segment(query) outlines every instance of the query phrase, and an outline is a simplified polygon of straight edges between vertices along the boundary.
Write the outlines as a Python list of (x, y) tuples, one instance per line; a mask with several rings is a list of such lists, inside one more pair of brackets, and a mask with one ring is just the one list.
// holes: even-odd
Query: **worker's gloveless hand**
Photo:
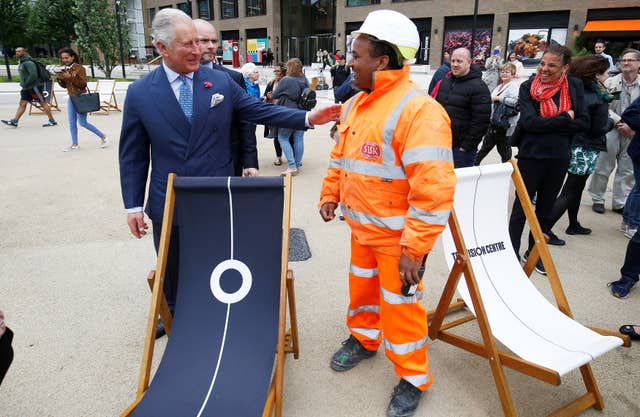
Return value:
[(335, 217), (335, 210), (337, 206), (337, 204), (333, 202), (327, 202), (322, 205), (319, 211), (322, 218), (325, 222), (332, 221)]
[(402, 281), (403, 285), (415, 285), (419, 283), (421, 279), (419, 276), (418, 271), (420, 269), (421, 263), (420, 261), (414, 261), (412, 260), (404, 254), (402, 254), (399, 261), (400, 280)]

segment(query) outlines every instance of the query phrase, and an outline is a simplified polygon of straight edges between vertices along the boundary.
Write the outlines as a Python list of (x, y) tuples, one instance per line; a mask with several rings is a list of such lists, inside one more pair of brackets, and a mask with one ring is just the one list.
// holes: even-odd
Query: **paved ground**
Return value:
[[(0, 307), (5, 311), (7, 323), (15, 330), (15, 361), (0, 390), (0, 417), (114, 417), (134, 399), (150, 295), (144, 278), (155, 262), (150, 235), (139, 241), (129, 235), (120, 198), (117, 162), (117, 140), (122, 117), (119, 112), (108, 116), (90, 116), (90, 120), (109, 135), (112, 144), (106, 149), (97, 149), (98, 139), (85, 131), (80, 132), (80, 152), (63, 153), (59, 150), (70, 142), (65, 114), (57, 114), (59, 127), (41, 129), (44, 116), (25, 116), (17, 130), (0, 127)], [(306, 133), (304, 167), (294, 181), (292, 226), (305, 229), (313, 258), (290, 265), (295, 272), (302, 355), (298, 361), (286, 361), (284, 416), (293, 417), (356, 417), (383, 416), (390, 392), (397, 381), (391, 366), (382, 354), (346, 374), (332, 373), (327, 364), (328, 358), (346, 336), (344, 317), (347, 301), (348, 229), (343, 222), (322, 223), (315, 206), (331, 145), (326, 126)], [(576, 318), (587, 324), (615, 330), (623, 323), (640, 322), (640, 292), (633, 292), (628, 300), (616, 300), (609, 295), (604, 284), (617, 278), (627, 241), (617, 229), (622, 217), (609, 211), (603, 216), (591, 212), (585, 195), (581, 215), (582, 223), (595, 231), (588, 237), (565, 236), (568, 246), (551, 248)], [(429, 349), (434, 381), (416, 416), (500, 416), (500, 404), (487, 361), (436, 340)], [(640, 351), (635, 347), (619, 349), (595, 361), (593, 367), (606, 403), (605, 412), (588, 411), (585, 416), (640, 416), (640, 383), (637, 370)], [(542, 416), (583, 392), (578, 372), (570, 374), (557, 388), (510, 371), (506, 372), (519, 416)], [(426, 307), (434, 308), (447, 276), (442, 249), (437, 243), (426, 274)], [(260, 138), (259, 146), (262, 175), (278, 175), (279, 169), (273, 165), (272, 141)], [(15, 96), (0, 95), (0, 117), (13, 115)], [(548, 298), (551, 292), (543, 277), (534, 274), (533, 281)], [(463, 332), (479, 337), (473, 324), (467, 324)], [(157, 343), (158, 357), (164, 349), (166, 338)], [(563, 232), (567, 219), (561, 220), (556, 232)], [(498, 160), (494, 151), (486, 163)]]

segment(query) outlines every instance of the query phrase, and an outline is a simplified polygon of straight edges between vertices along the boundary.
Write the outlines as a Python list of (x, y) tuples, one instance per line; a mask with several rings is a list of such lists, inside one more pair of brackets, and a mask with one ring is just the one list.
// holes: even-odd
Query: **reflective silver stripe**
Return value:
[(411, 296), (405, 296), (400, 294), (396, 294), (389, 291), (381, 287), (381, 291), (384, 301), (390, 304), (413, 304), (418, 302), (418, 300), (422, 298), (422, 291), (416, 291), (415, 295)]
[(378, 269), (376, 268), (364, 268), (358, 267), (350, 263), (349, 272), (359, 277), (366, 278), (370, 278), (374, 277), (378, 275)]
[(351, 331), (354, 332), (361, 334), (368, 338), (373, 340), (377, 340), (380, 334), (380, 330), (376, 329), (360, 328), (350, 328)]
[(385, 123), (382, 135), (383, 142), (382, 151), (383, 164), (388, 167), (396, 166), (395, 154), (392, 146), (391, 145), (398, 122), (404, 109), (411, 99), (417, 96), (425, 94), (416, 89), (410, 89), (394, 108), (391, 114)]
[(432, 161), (438, 161), (453, 162), (453, 157), (452, 150), (449, 148), (434, 146), (421, 146), (419, 147), (407, 150), (403, 153), (401, 158), (404, 166), (419, 162)]
[(366, 175), (379, 177), (387, 179), (407, 179), (404, 170), (401, 166), (389, 166), (377, 163), (346, 158), (341, 158), (341, 165), (342, 169), (361, 174)]
[(331, 159), (329, 162), (329, 168), (341, 168), (341, 161), (339, 160)]
[(429, 212), (410, 206), (408, 211), (407, 216), (421, 221), (430, 224), (445, 225), (448, 220), (450, 215), (450, 211), (446, 210), (434, 212)]
[(402, 376), (402, 379), (404, 379), (408, 382), (412, 384), (413, 386), (418, 387), (427, 383), (428, 383), (431, 372), (426, 373), (428, 374), (418, 375), (406, 376)]
[(361, 312), (368, 312), (379, 313), (379, 306), (375, 305), (366, 305), (358, 307), (356, 309), (352, 309), (348, 310), (348, 314), (351, 318), (352, 317)]
[(341, 209), (344, 215), (355, 221), (356, 221), (362, 224), (372, 224), (380, 227), (384, 227), (393, 230), (404, 230), (405, 216), (403, 215), (397, 216), (381, 217), (355, 211), (348, 209), (345, 205), (341, 203)]
[(426, 346), (427, 340), (426, 335), (424, 338), (417, 341), (401, 344), (395, 344), (391, 343), (384, 338), (384, 344), (386, 349), (391, 350), (394, 354), (402, 355), (413, 352), (417, 350), (421, 349)]

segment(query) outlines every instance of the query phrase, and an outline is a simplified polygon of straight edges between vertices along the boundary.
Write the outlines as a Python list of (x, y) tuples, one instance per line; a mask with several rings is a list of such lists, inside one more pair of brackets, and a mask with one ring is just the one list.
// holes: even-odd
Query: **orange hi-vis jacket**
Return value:
[(438, 236), (445, 227), (452, 207), (456, 178), (453, 170), (452, 141), (449, 118), (445, 110), (434, 100), (422, 92), (409, 78), (409, 66), (400, 70), (377, 71), (374, 76), (374, 87), (370, 93), (361, 92), (344, 104), (338, 129), (339, 137), (331, 153), (330, 165), (321, 190), (320, 206), (328, 202), (340, 203), (342, 212), (351, 228), (354, 237), (361, 245), (380, 246), (402, 246), (404, 255), (417, 262), (431, 250)]

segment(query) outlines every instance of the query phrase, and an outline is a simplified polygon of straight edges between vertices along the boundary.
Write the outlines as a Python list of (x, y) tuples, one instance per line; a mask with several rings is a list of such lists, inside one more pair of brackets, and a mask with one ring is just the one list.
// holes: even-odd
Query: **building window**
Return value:
[(238, 18), (238, 0), (221, 0), (221, 19)]
[(246, 16), (248, 17), (253, 16), (266, 15), (266, 0), (246, 0)]
[(347, 7), (360, 6), (373, 5), (380, 4), (380, 0), (347, 0)]
[(156, 8), (149, 8), (148, 12), (149, 14), (149, 24), (150, 26), (152, 22), (155, 17), (156, 13)]
[(177, 4), (177, 8), (185, 13), (189, 16), (192, 17), (191, 4), (190, 2), (182, 2), (184, 3), (179, 3)]
[(172, 5), (166, 5), (164, 6), (159, 6), (158, 9), (160, 10), (170, 8), (172, 8)]
[(208, 20), (212, 20), (214, 19), (213, 12), (213, 5), (211, 4), (211, 0), (199, 0), (198, 3), (198, 15), (200, 19)]

